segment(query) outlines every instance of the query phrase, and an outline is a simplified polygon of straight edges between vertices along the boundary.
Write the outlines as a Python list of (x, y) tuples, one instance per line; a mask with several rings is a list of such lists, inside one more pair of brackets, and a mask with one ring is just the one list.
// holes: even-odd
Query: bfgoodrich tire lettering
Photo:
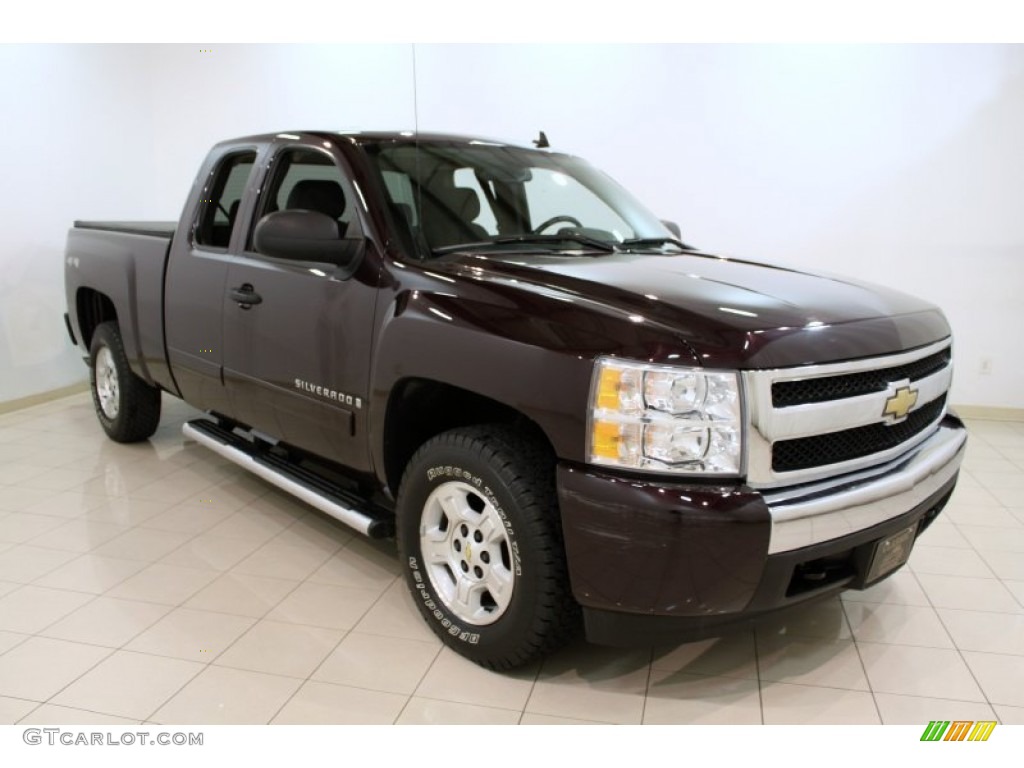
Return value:
[(579, 623), (579, 611), (569, 590), (553, 476), (553, 458), (541, 443), (503, 425), (464, 428), (443, 433), (424, 444), (407, 466), (398, 497), (397, 541), (411, 595), (428, 624), (444, 643), (478, 664), (495, 670), (518, 667), (557, 648), (573, 635)]
[(96, 326), (90, 345), (90, 386), (97, 417), (106, 434), (115, 441), (126, 443), (142, 441), (150, 437), (156, 430), (160, 420), (161, 404), (161, 394), (159, 389), (149, 385), (131, 371), (124, 349), (117, 324), (109, 321)]

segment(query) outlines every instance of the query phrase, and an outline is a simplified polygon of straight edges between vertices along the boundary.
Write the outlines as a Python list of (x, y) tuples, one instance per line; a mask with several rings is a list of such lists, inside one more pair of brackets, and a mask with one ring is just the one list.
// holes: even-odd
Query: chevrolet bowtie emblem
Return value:
[(914, 406), (918, 399), (918, 390), (910, 388), (909, 386), (904, 386), (896, 389), (895, 393), (885, 401), (885, 405), (882, 416), (888, 418), (890, 423), (897, 423), (903, 421)]

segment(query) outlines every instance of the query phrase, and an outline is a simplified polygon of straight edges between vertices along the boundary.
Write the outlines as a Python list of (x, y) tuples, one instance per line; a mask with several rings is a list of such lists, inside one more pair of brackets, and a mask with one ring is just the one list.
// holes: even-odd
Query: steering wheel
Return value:
[(583, 227), (582, 223), (577, 219), (568, 215), (560, 215), (548, 219), (533, 229), (531, 234), (540, 234), (549, 227), (557, 223), (569, 223), (573, 224), (577, 227)]

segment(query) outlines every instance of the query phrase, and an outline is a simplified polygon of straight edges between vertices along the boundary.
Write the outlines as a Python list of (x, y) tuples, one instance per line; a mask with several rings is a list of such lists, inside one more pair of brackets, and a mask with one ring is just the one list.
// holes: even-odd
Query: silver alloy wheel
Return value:
[(515, 578), (511, 565), (510, 544), (505, 526), (495, 507), (470, 485), (463, 482), (447, 482), (436, 488), (425, 501), (420, 522), (420, 547), (426, 572), (436, 594), (453, 614), (468, 624), (479, 626), (492, 624), (506, 612), (513, 593)]
[(117, 373), (112, 354), (109, 347), (103, 346), (97, 354), (95, 364), (95, 385), (97, 394), (102, 412), (107, 418), (112, 420), (116, 419), (119, 411), (119, 387)]

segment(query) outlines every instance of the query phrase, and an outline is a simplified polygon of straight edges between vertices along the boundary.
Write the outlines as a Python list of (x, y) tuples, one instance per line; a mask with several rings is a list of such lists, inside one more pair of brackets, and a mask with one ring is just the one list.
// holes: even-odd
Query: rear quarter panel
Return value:
[(167, 365), (163, 337), (163, 278), (170, 239), (145, 235), (73, 228), (69, 231), (65, 259), (65, 283), (68, 309), (74, 330), (83, 354), (88, 355), (88, 340), (84, 337), (79, 314), (79, 296), (83, 289), (92, 289), (106, 296), (114, 306), (129, 363), (133, 371), (147, 382), (175, 392)]

